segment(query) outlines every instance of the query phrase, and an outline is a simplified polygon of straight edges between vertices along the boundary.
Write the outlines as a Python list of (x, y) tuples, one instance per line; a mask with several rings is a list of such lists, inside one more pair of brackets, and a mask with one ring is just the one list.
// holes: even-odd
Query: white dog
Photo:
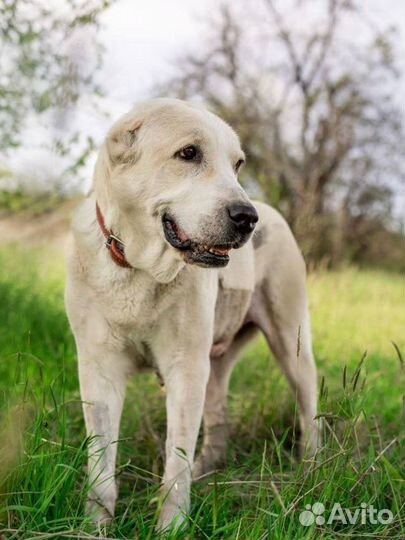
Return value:
[[(90, 477), (93, 485), (88, 508), (100, 524), (113, 516), (117, 493), (114, 476), (120, 420), (128, 376), (145, 367), (158, 370), (166, 386), (167, 404), (166, 461), (162, 489), (164, 499), (158, 524), (161, 529), (181, 523), (189, 507), (191, 478), (211, 470), (223, 459), (225, 451), (226, 398), (230, 376), (241, 349), (260, 329), (293, 388), (299, 405), (303, 445), (313, 453), (317, 444), (316, 371), (312, 351), (303, 259), (287, 224), (276, 211), (261, 203), (251, 203), (238, 181), (238, 172), (245, 160), (237, 135), (225, 122), (206, 110), (179, 100), (157, 99), (138, 106), (114, 125), (101, 149), (95, 169), (93, 191), (76, 213), (73, 224), (74, 239), (68, 262), (66, 304), (78, 351), (81, 394), (88, 434), (95, 436), (89, 462)], [(200, 454), (194, 464), (195, 447), (202, 417), (204, 421), (204, 440)]]

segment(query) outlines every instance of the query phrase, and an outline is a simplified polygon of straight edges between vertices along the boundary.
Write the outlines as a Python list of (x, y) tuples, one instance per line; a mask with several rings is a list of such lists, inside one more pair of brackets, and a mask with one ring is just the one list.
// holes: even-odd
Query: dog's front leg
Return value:
[(98, 525), (108, 524), (113, 516), (117, 494), (117, 490), (115, 478), (115, 469), (121, 412), (123, 407), (126, 383), (130, 370), (130, 358), (121, 351), (112, 350), (105, 346), (94, 345), (90, 340), (86, 342), (78, 342), (80, 388), (87, 433), (90, 438), (88, 466), (90, 488), (87, 507), (87, 511)]
[(171, 525), (178, 525), (184, 520), (185, 514), (189, 510), (191, 477), (197, 438), (201, 422), (206, 388), (209, 372), (209, 361), (208, 356), (203, 358), (195, 357), (196, 358), (179, 359), (167, 370), (163, 374), (167, 395), (166, 401), (167, 417), (166, 460), (162, 491), (164, 499), (159, 520), (159, 528), (163, 529)]
[(201, 423), (207, 383), (210, 369), (208, 345), (197, 345), (175, 343), (175, 347), (170, 345), (166, 338), (164, 350), (160, 349), (157, 356), (159, 368), (166, 387), (167, 430), (166, 447), (166, 461), (162, 489), (162, 505), (158, 525), (158, 529), (162, 530), (171, 527), (178, 527), (183, 521), (189, 509), (191, 477), (197, 438)]

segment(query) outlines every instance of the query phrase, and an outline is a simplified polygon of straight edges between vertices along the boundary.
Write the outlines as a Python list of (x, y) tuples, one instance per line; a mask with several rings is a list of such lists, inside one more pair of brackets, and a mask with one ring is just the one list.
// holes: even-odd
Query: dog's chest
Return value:
[(242, 248), (232, 253), (228, 267), (222, 270), (219, 275), (219, 284), (215, 312), (214, 346), (211, 354), (214, 356), (220, 356), (228, 347), (237, 333), (244, 323), (251, 301), (252, 294), (254, 289), (254, 268), (253, 247), (251, 241)]
[(241, 327), (244, 321), (249, 308), (252, 294), (251, 290), (227, 288), (220, 283), (217, 298), (215, 312), (214, 345), (218, 347), (221, 343), (225, 346), (231, 342), (238, 331)]
[(135, 341), (142, 340), (150, 335), (163, 312), (169, 308), (176, 300), (179, 287), (176, 281), (168, 285), (162, 285), (154, 283), (151, 287), (150, 278), (140, 273), (132, 279), (119, 282), (108, 288), (98, 290), (98, 300), (102, 307), (103, 313), (110, 326), (116, 333)]

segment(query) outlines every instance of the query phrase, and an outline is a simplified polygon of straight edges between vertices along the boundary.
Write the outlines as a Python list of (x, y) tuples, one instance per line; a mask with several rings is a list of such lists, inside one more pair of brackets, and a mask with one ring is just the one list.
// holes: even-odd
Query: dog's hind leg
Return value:
[(91, 438), (89, 448), (88, 469), (90, 486), (87, 511), (98, 525), (109, 523), (114, 514), (117, 491), (115, 476), (115, 468), (120, 421), (123, 405), (127, 378), (129, 371), (130, 359), (122, 352), (112, 351), (88, 343), (78, 344), (79, 360), (79, 373), (81, 394), (87, 434)]
[(212, 471), (224, 461), (225, 457), (227, 442), (227, 409), (226, 405), (229, 383), (232, 371), (240, 355), (241, 350), (254, 336), (257, 331), (257, 327), (252, 324), (247, 324), (241, 329), (228, 349), (222, 357), (215, 357), (211, 356), (211, 367), (203, 413), (204, 432), (203, 445), (194, 465), (193, 472), (194, 479)]
[(309, 310), (308, 310), (304, 276), (285, 275), (275, 284), (266, 281), (255, 295), (253, 306), (254, 320), (264, 334), (271, 350), (288, 380), (292, 388), (298, 403), (301, 434), (300, 455), (314, 454), (320, 442), (319, 435), (318, 422), (315, 418), (317, 414), (317, 373), (312, 350)]

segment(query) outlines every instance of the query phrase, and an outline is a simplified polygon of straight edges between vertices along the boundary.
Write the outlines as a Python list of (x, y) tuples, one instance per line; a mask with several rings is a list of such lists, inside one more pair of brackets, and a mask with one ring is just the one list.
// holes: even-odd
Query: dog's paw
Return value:
[(113, 518), (113, 514), (107, 507), (103, 505), (96, 499), (91, 499), (89, 498), (86, 505), (86, 513), (91, 519), (97, 527), (99, 529), (105, 528), (111, 524)]
[(169, 502), (163, 504), (160, 512), (159, 517), (156, 528), (157, 532), (161, 533), (165, 532), (169, 532), (178, 531), (186, 527), (186, 515), (184, 511), (175, 504)]
[(202, 450), (195, 461), (193, 468), (193, 479), (195, 480), (213, 473), (219, 469), (224, 460), (222, 453), (216, 453), (209, 450)]
[(322, 430), (323, 426), (322, 419), (316, 419), (309, 425), (306, 431), (302, 434), (300, 444), (300, 456), (302, 460), (310, 462), (312, 461), (315, 463), (318, 454), (322, 446)]
[(224, 466), (226, 459), (226, 438), (222, 436), (217, 438), (214, 444), (207, 444), (203, 446), (195, 461), (193, 468), (193, 479), (196, 480), (201, 477), (206, 476), (213, 473)]
[(197, 480), (202, 477), (205, 476), (211, 472), (209, 466), (206, 461), (202, 455), (200, 455), (195, 462), (193, 469), (193, 480)]

